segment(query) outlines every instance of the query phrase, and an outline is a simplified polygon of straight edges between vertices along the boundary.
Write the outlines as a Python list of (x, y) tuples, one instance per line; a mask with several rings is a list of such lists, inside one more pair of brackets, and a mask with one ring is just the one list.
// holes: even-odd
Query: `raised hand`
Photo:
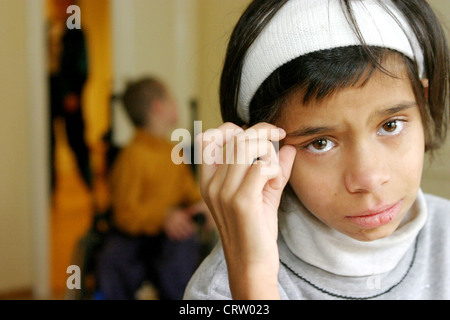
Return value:
[[(201, 176), (201, 192), (214, 218), (220, 235), (226, 258), (231, 292), (234, 299), (272, 299), (279, 298), (278, 281), (279, 258), (277, 245), (278, 227), (277, 213), (283, 189), (288, 182), (296, 151), (293, 146), (283, 146), (277, 155), (273, 142), (277, 143), (285, 137), (286, 133), (275, 126), (267, 123), (260, 123), (244, 131), (239, 127), (231, 123), (226, 123), (215, 129), (209, 130), (197, 136), (196, 143), (201, 146), (203, 163), (200, 170)], [(206, 159), (209, 155), (208, 150), (215, 150), (213, 161)]]

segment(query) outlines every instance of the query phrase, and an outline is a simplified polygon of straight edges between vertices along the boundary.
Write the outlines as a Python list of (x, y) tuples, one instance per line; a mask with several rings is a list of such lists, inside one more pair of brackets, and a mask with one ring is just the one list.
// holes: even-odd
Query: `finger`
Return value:
[(277, 138), (279, 133), (281, 137), (280, 139), (282, 139), (285, 137), (286, 133), (283, 129), (272, 124), (264, 122), (260, 122), (249, 128), (245, 130), (245, 134), (248, 134), (254, 131), (258, 132), (258, 136), (261, 137), (265, 134), (267, 134), (268, 140), (278, 139)]
[[(243, 180), (236, 193), (236, 197), (239, 199), (247, 199), (247, 201), (250, 199), (257, 199), (261, 198), (264, 189), (269, 180), (276, 178), (262, 173), (264, 169), (270, 166), (270, 162), (262, 159), (255, 162), (248, 170), (245, 179)], [(281, 171), (278, 165), (277, 173)]]
[[(203, 150), (203, 157), (206, 159), (211, 152), (215, 153), (217, 159), (213, 159), (213, 163), (205, 161), (205, 162), (202, 166), (203, 170), (200, 172), (201, 190), (204, 199), (210, 207), (211, 210), (220, 207), (218, 196), (223, 184), (223, 182), (227, 174), (228, 166), (226, 160), (224, 162), (225, 152), (226, 154), (225, 148), (235, 135), (243, 131), (243, 130), (233, 124), (227, 123), (217, 128), (205, 133), (205, 139), (207, 142), (211, 138), (207, 135), (215, 135), (214, 140), (219, 143), (211, 147), (211, 144), (205, 146)], [(215, 148), (214, 152), (211, 148)]]
[(277, 142), (285, 138), (286, 134), (285, 129), (279, 128), (274, 125), (266, 123), (259, 123), (255, 125), (236, 135), (235, 139), (232, 141), (248, 140), (257, 139), (266, 140), (270, 141)]
[(291, 173), (296, 154), (296, 148), (290, 145), (284, 145), (280, 150), (278, 156), (279, 160), (279, 164), (281, 171), (281, 175), (274, 179), (270, 181), (270, 186), (275, 189), (284, 189), (284, 188), (289, 180)]
[(280, 149), (277, 166), (279, 170), (278, 170), (276, 175), (261, 174), (271, 165), (265, 161), (257, 161), (249, 170), (246, 178), (238, 190), (245, 197), (254, 197), (260, 195), (263, 191), (267, 201), (271, 203), (274, 207), (278, 207), (282, 192), (288, 181), (290, 176), (296, 152), (295, 147), (289, 146), (285, 146)]
[(198, 156), (202, 164), (200, 167), (200, 178), (201, 186), (206, 186), (216, 171), (218, 164), (223, 163), (223, 148), (229, 140), (233, 137), (235, 133), (242, 132), (243, 129), (232, 123), (225, 123), (215, 129), (210, 129), (196, 137), (197, 151), (202, 153)]
[[(248, 168), (248, 166), (252, 164), (256, 158), (264, 156), (272, 151), (274, 155), (278, 147), (278, 141), (282, 139), (286, 136), (286, 132), (282, 129), (267, 123), (259, 123), (241, 133), (236, 134), (232, 140), (227, 143), (226, 158), (227, 165), (232, 163), (233, 167), (229, 169), (235, 174), (237, 179), (242, 178)], [(276, 141), (275, 150), (269, 141)]]
[[(267, 124), (261, 123), (263, 124), (258, 124), (248, 129), (243, 132), (236, 134), (232, 140), (227, 143), (227, 147), (226, 158), (227, 163), (237, 163), (241, 164), (243, 163), (247, 163), (248, 153), (243, 147), (247, 141), (256, 140), (261, 140), (272, 141), (278, 151), (278, 142), (283, 139), (286, 135), (284, 130), (273, 125)], [(253, 159), (250, 159), (252, 163)]]
[(279, 156), (280, 166), (282, 170), (282, 174), (285, 179), (286, 180), (290, 180), (289, 179), (295, 158), (297, 149), (293, 146), (289, 145), (285, 145), (280, 149)]
[[(286, 133), (283, 129), (279, 128), (274, 125), (266, 123), (258, 123), (258, 124), (250, 128), (243, 133), (236, 135), (234, 140), (238, 144), (238, 148), (234, 148), (235, 153), (233, 159), (235, 163), (244, 164), (253, 164), (256, 159), (260, 159), (267, 156), (267, 160), (271, 165), (267, 168), (266, 166), (261, 174), (272, 175), (271, 171), (275, 171), (277, 170), (275, 165), (279, 162), (276, 153), (279, 147), (279, 141), (285, 138)], [(253, 143), (248, 145), (248, 149), (246, 143), (242, 144), (242, 140), (247, 141), (253, 139), (259, 141), (256, 145)], [(241, 175), (243, 174), (241, 166)]]
[[(270, 165), (264, 168), (260, 173), (271, 176), (276, 176), (278, 171), (278, 157), (275, 148), (271, 142), (267, 140), (251, 140), (249, 141), (243, 141), (235, 144), (234, 149), (235, 154), (233, 159), (234, 163), (228, 166), (228, 171), (222, 187), (222, 194), (227, 195), (229, 199), (232, 194), (236, 192), (246, 175), (250, 167), (254, 165), (254, 159), (259, 159), (266, 162)], [(238, 153), (245, 154), (245, 158)]]
[(284, 138), (286, 134), (284, 130), (279, 128), (274, 125), (266, 123), (258, 123), (258, 124), (236, 135), (227, 145), (227, 153), (226, 157), (227, 161), (226, 175), (222, 186), (220, 186), (221, 200), (226, 202), (230, 200), (237, 190), (245, 177), (250, 166), (252, 166), (256, 159), (263, 159), (271, 165), (265, 167), (260, 172), (270, 178), (278, 175), (278, 158), (276, 154), (276, 149), (272, 141), (278, 141)]

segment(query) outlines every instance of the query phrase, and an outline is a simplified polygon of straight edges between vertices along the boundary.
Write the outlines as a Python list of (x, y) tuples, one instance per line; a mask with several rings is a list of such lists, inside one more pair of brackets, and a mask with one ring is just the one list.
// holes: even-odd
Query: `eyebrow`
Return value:
[[(292, 132), (287, 134), (288, 137), (299, 137), (315, 135), (337, 130), (337, 126), (319, 126), (317, 127), (302, 127)], [(417, 102), (403, 102), (385, 109), (377, 111), (370, 115), (369, 121), (375, 118), (391, 116), (392, 115), (407, 109), (409, 109), (417, 106)]]
[(303, 127), (294, 131), (295, 132), (289, 133), (288, 132), (287, 136), (292, 137), (305, 136), (309, 136), (323, 133), (335, 130), (335, 127), (324, 126), (322, 127)]
[(374, 118), (389, 116), (407, 109), (409, 109), (417, 106), (417, 102), (404, 102), (395, 105), (386, 109), (380, 110), (373, 113), (369, 118), (369, 120), (370, 120)]

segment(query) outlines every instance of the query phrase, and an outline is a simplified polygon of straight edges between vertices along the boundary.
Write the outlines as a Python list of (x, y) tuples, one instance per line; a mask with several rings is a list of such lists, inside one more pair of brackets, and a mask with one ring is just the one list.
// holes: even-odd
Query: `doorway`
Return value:
[[(90, 226), (95, 213), (105, 210), (109, 203), (106, 181), (106, 165), (105, 158), (106, 146), (104, 142), (104, 136), (110, 127), (110, 99), (112, 87), (112, 60), (110, 0), (80, 0), (76, 1), (62, 0), (45, 0), (45, 8), (46, 22), (51, 21), (64, 9), (61, 3), (75, 4), (80, 8), (81, 30), (85, 38), (88, 76), (81, 95), (82, 118), (85, 128), (83, 136), (89, 151), (89, 161), (92, 183), (90, 187), (83, 178), (82, 171), (77, 164), (76, 151), (72, 148), (67, 132), (67, 118), (62, 116), (53, 117), (49, 124), (54, 130), (54, 166), (55, 177), (50, 209), (50, 284), (53, 295), (63, 298), (66, 290), (67, 270), (68, 266), (74, 264), (74, 255), (79, 240), (86, 233)], [(70, 17), (71, 13), (64, 12), (65, 19)], [(50, 50), (47, 50), (47, 58), (50, 58)], [(68, 29), (64, 24), (62, 32)], [(51, 28), (46, 28), (49, 33)]]

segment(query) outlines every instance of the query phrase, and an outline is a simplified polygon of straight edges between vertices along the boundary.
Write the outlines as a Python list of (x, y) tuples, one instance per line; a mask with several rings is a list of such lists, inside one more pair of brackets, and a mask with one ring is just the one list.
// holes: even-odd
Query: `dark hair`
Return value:
[(167, 95), (166, 88), (162, 82), (155, 78), (147, 77), (128, 83), (128, 84), (122, 97), (122, 100), (126, 111), (134, 125), (138, 127), (144, 127), (148, 118), (148, 113), (153, 102), (157, 99), (164, 99)]
[[(450, 80), (449, 57), (447, 41), (443, 30), (437, 18), (425, 0), (397, 0), (392, 1), (402, 13), (416, 36), (424, 55), (424, 70), (429, 82), (428, 97), (425, 96), (421, 80), (418, 75), (418, 67), (416, 63), (402, 54), (389, 49), (365, 45), (354, 18), (350, 3), (357, 0), (340, 0), (343, 10), (362, 45), (337, 48), (314, 52), (292, 60), (273, 72), (261, 85), (250, 102), (250, 123), (244, 123), (237, 113), (238, 97), (242, 68), (247, 50), (276, 13), (289, 0), (254, 0), (244, 12), (232, 33), (227, 50), (220, 85), (220, 101), (223, 120), (242, 125), (252, 125), (259, 122), (274, 122), (279, 114), (283, 99), (294, 90), (301, 88), (305, 93), (303, 98), (305, 103), (314, 99), (319, 100), (341, 89), (367, 81), (376, 69), (393, 76), (382, 65), (390, 56), (404, 63), (420, 110), (425, 130), (426, 149), (431, 150), (440, 146), (445, 138), (448, 121), (449, 103), (448, 99)], [(383, 8), (388, 10), (382, 1), (378, 0)]]

